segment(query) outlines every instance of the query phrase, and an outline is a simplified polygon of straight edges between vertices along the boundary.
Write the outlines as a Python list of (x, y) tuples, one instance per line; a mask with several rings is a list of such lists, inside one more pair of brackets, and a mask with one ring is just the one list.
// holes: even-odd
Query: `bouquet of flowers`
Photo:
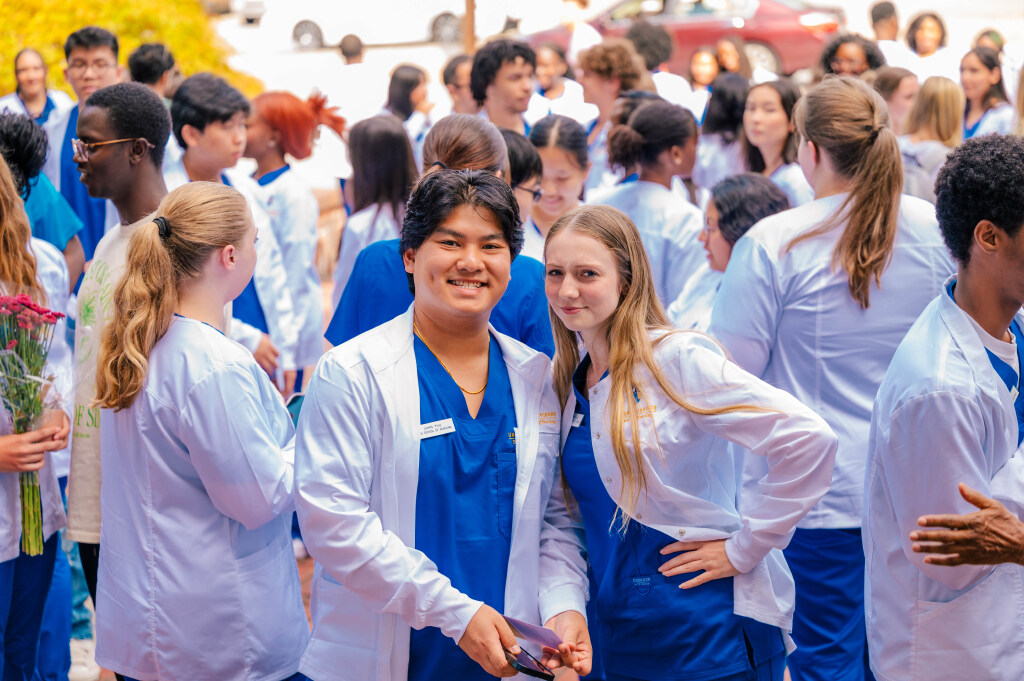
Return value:
[[(31, 431), (39, 422), (45, 406), (56, 398), (50, 391), (51, 377), (45, 377), (44, 373), (56, 323), (64, 315), (47, 309), (37, 304), (25, 293), (12, 296), (0, 295), (0, 392), (3, 404), (13, 423), (13, 432), (18, 434)], [(22, 510), (22, 550), (29, 555), (39, 555), (43, 552), (42, 513), (38, 477), (35, 471), (19, 473)]]

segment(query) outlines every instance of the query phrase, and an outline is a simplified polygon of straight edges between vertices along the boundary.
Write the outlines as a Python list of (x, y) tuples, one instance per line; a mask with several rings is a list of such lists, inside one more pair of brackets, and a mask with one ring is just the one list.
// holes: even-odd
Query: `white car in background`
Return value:
[[(337, 45), (345, 35), (354, 34), (365, 44), (391, 44), (429, 41), (438, 42), (456, 42), (461, 39), (465, 0), (353, 0), (262, 0), (266, 10), (259, 22), (264, 29), (289, 32), (291, 40), (300, 48), (311, 49)], [(477, 0), (475, 12), (476, 34), (484, 37), (503, 32), (508, 18), (510, 0)]]

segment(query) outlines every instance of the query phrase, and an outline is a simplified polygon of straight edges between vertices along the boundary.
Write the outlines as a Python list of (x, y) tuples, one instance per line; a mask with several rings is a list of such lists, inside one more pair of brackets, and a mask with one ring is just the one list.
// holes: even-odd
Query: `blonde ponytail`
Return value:
[(140, 226), (130, 239), (125, 270), (114, 291), (113, 300), (114, 315), (104, 332), (98, 359), (96, 403), (101, 407), (119, 410), (128, 408), (143, 388), (148, 370), (149, 356), (154, 346), (168, 330), (178, 303), (179, 286), (183, 282), (200, 276), (211, 255), (222, 247), (241, 244), (252, 223), (251, 214), (245, 199), (237, 190), (216, 183), (194, 182), (178, 188), (165, 197), (150, 221)]
[(828, 77), (798, 101), (794, 117), (801, 137), (827, 153), (837, 174), (850, 180), (850, 193), (837, 212), (818, 227), (796, 238), (787, 247), (787, 251), (803, 241), (815, 238), (846, 223), (833, 255), (833, 264), (841, 266), (847, 274), (850, 294), (864, 310), (869, 308), (871, 283), (880, 284), (881, 275), (891, 261), (896, 235), (903, 179), (901, 155), (895, 134), (891, 131), (887, 107), (880, 95), (862, 81), (849, 77)]

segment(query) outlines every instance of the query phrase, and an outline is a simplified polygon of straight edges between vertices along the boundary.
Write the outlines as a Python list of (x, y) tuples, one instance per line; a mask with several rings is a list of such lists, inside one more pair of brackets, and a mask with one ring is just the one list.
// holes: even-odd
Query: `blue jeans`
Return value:
[(28, 556), (22, 553), (16, 558), (0, 563), (0, 667), (3, 671), (3, 681), (31, 681), (35, 671), (39, 633), (43, 612), (53, 573), (59, 535), (55, 532), (44, 544), (44, 552), (38, 556)]

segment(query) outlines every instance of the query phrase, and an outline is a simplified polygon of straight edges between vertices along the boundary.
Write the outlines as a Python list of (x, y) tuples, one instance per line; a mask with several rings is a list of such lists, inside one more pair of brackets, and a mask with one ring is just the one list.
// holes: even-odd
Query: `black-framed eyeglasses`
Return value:
[(77, 138), (73, 138), (71, 142), (75, 155), (79, 155), (82, 159), (87, 160), (92, 152), (99, 147), (127, 142), (132, 142), (138, 139), (142, 141), (151, 148), (155, 147), (152, 143), (143, 138), (126, 138), (114, 140), (89, 143), (86, 143)]
[(513, 184), (512, 187), (514, 189), (519, 189), (528, 193), (533, 196), (534, 201), (539, 201), (543, 196), (543, 190), (540, 188), (535, 188), (537, 189), (527, 187), (521, 184)]

